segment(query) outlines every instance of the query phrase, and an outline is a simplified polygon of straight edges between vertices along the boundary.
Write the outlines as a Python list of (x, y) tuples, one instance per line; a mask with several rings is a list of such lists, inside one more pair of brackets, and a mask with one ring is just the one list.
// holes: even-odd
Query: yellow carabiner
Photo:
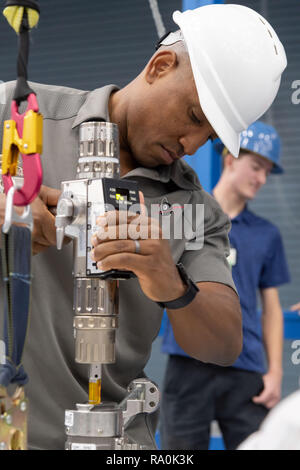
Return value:
[(43, 121), (42, 115), (31, 110), (30, 110), (25, 113), (23, 124), (23, 134), (21, 138), (19, 135), (16, 126), (16, 121), (12, 120), (6, 120), (4, 123), (2, 158), (2, 174), (6, 174), (8, 173), (12, 176), (16, 175), (16, 171), (19, 153), (27, 155), (38, 153), (38, 154), (42, 154), (42, 143)]

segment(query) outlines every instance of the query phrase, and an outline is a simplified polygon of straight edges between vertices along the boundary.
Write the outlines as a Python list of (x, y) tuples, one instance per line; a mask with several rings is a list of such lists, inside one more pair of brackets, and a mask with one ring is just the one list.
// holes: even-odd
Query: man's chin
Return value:
[(159, 166), (168, 166), (172, 164), (173, 162), (168, 163), (168, 164), (160, 159), (158, 156), (153, 156), (151, 155), (143, 159), (136, 159), (140, 166), (142, 166), (146, 168), (155, 168)]
[(257, 195), (257, 191), (253, 192), (254, 191), (249, 191), (248, 194), (245, 195), (245, 196), (247, 200), (251, 200), (255, 199), (256, 195)]

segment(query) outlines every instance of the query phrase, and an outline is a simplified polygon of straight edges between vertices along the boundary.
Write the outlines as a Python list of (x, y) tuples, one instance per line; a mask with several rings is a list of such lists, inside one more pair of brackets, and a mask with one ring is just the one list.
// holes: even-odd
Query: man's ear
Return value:
[(158, 52), (153, 56), (149, 62), (146, 67), (145, 74), (146, 81), (150, 84), (154, 82), (158, 78), (160, 78), (168, 73), (176, 67), (178, 63), (177, 55), (174, 51), (170, 50), (163, 50)]
[(228, 152), (223, 158), (223, 165), (224, 169), (227, 168), (232, 167), (236, 159), (235, 158), (232, 154)]

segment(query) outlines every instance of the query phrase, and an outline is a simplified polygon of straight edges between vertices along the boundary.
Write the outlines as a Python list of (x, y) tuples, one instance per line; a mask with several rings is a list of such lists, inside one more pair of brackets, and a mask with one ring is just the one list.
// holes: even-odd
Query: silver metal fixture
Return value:
[(76, 179), (62, 182), (62, 193), (57, 206), (56, 224), (58, 249), (62, 248), (65, 235), (73, 239), (74, 316), (75, 362), (89, 365), (89, 403), (75, 405), (77, 410), (66, 410), (65, 421), (67, 438), (66, 449), (136, 449), (140, 447), (126, 437), (125, 428), (136, 414), (153, 412), (157, 409), (159, 401), (159, 393), (156, 385), (145, 379), (133, 380), (128, 390), (129, 394), (120, 404), (112, 403), (101, 403), (101, 365), (115, 363), (115, 348), (116, 330), (118, 326), (119, 280), (134, 277), (133, 273), (112, 270), (108, 272), (100, 271), (90, 256), (91, 246), (91, 237), (99, 228), (96, 223), (97, 218), (108, 210), (131, 210), (139, 202), (138, 185), (133, 181), (120, 178), (119, 145), (118, 127), (114, 124), (105, 122), (87, 122), (80, 125), (79, 140), (79, 155), (76, 173)]

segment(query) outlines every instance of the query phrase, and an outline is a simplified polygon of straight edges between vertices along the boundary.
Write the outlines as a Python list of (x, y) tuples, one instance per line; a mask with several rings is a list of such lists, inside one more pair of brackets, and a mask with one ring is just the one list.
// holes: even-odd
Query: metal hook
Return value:
[(3, 233), (8, 233), (13, 222), (20, 223), (27, 225), (31, 232), (33, 231), (33, 219), (30, 205), (25, 206), (22, 215), (18, 215), (15, 211), (13, 206), (14, 194), (18, 190), (16, 186), (11, 186), (7, 194), (5, 214), (5, 219), (2, 228)]
[(24, 182), (22, 188), (18, 189), (15, 195), (14, 204), (18, 206), (24, 206), (31, 203), (38, 194), (42, 183), (42, 169), (40, 157), (42, 150), (42, 130), (43, 120), (42, 116), (38, 111), (38, 104), (35, 94), (31, 93), (27, 99), (28, 104), (25, 113), (19, 114), (18, 109), (18, 105), (16, 101), (12, 101), (11, 108), (11, 119), (4, 122), (3, 143), (2, 170), (2, 177), (5, 193), (8, 193), (9, 188), (13, 185), (12, 175), (15, 176), (15, 168), (17, 164), (17, 158), (19, 153), (21, 154), (23, 165)]

